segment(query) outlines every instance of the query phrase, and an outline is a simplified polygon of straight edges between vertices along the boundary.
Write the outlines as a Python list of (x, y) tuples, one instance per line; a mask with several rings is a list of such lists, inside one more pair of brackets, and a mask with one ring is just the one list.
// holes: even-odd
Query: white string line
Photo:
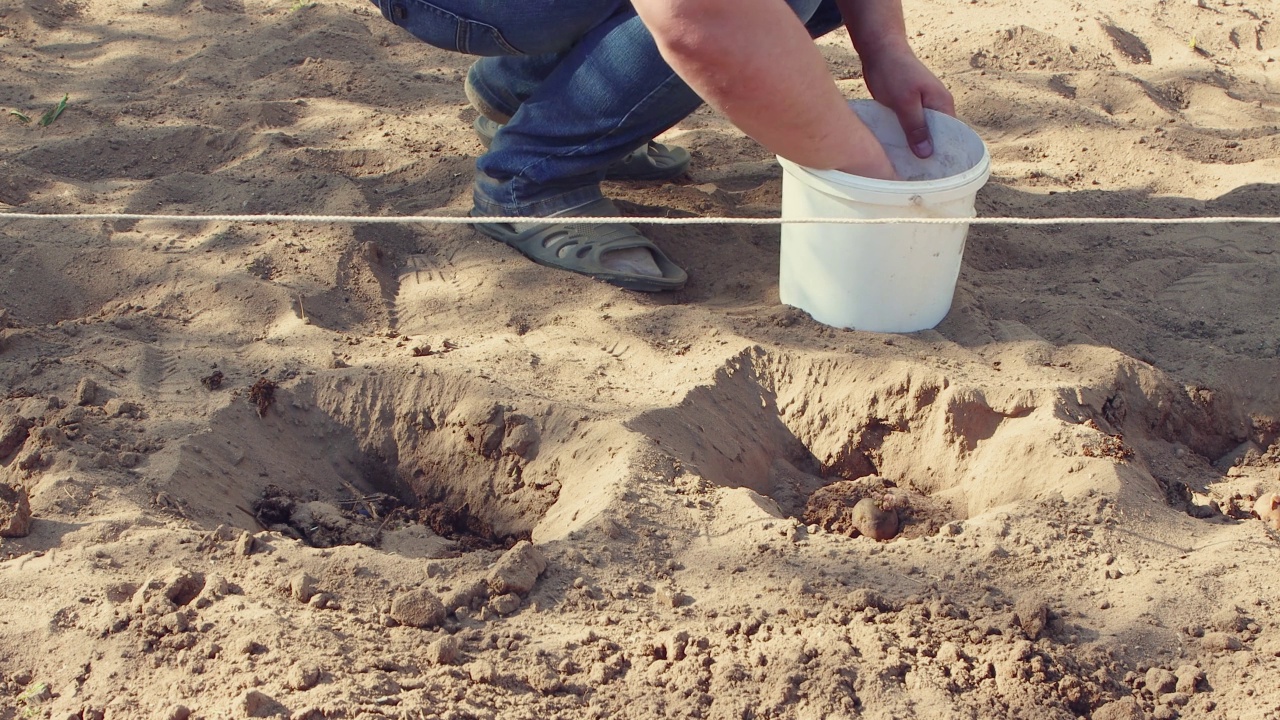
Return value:
[(1060, 225), (1192, 225), (1239, 223), (1262, 224), (1280, 224), (1280, 216), (1223, 216), (1176, 218), (1141, 217), (1052, 217), (1048, 218), (980, 217), (913, 218), (909, 217), (874, 218), (830, 218), (808, 217), (801, 218), (659, 217), (585, 217), (542, 218), (491, 216), (369, 216), (259, 214), (255, 215), (186, 215), (103, 213), (69, 214), (18, 213), (0, 211), (0, 220), (57, 221), (132, 221), (270, 223), (339, 224), (434, 224), (455, 225), (485, 223), (534, 223), (556, 221), (580, 224), (619, 223), (661, 225), (771, 225), (796, 224), (873, 225), (916, 224), (925, 225), (1010, 225), (1033, 226)]

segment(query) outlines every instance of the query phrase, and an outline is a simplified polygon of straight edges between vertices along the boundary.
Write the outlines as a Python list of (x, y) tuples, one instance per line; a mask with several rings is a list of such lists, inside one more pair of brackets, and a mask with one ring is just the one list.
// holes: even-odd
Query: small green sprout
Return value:
[(46, 112), (40, 119), (39, 124), (42, 127), (47, 127), (57, 120), (67, 106), (69, 96), (64, 94), (64, 96), (57, 105)]
[(29, 704), (40, 701), (39, 699), (45, 697), (49, 686), (44, 683), (39, 683), (30, 687), (18, 696), (18, 701), (24, 704)]
[(30, 117), (20, 111), (16, 110), (10, 110), (8, 114), (15, 119), (23, 123), (28, 123), (32, 120)]
[(16, 698), (23, 706), (22, 717), (27, 718), (35, 717), (40, 714), (39, 705), (51, 697), (48, 684), (44, 683), (40, 683), (30, 687)]

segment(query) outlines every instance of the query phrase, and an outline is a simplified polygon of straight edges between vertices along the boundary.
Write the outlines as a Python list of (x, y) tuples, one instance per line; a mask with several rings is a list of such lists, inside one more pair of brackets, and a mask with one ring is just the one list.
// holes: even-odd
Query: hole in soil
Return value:
[(262, 526), (321, 548), (358, 544), (376, 546), (380, 543), (382, 530), (399, 515), (405, 506), (398, 498), (381, 492), (361, 494), (350, 499), (325, 502), (318, 499), (308, 501), (274, 484), (269, 484), (263, 491), (262, 497), (252, 505), (253, 514)]
[(574, 467), (590, 477), (598, 466), (615, 460), (592, 443), (592, 430), (579, 427), (581, 421), (538, 400), (525, 405), (498, 399), (489, 385), (480, 386), (465, 378), (378, 375), (354, 371), (338, 371), (276, 389), (273, 401), (259, 417), (260, 404), (241, 399), (219, 412), (209, 433), (194, 436), (173, 452), (167, 487), (182, 490), (186, 507), (197, 509), (210, 524), (228, 523), (251, 529), (269, 528), (320, 547), (358, 543), (378, 546), (386, 533), (407, 525), (423, 525), (437, 535), (457, 541), (462, 550), (527, 540), (541, 523), (557, 528), (584, 513), (570, 503), (563, 516), (543, 523), (563, 489), (559, 458), (542, 456), (543, 438), (552, 437), (558, 450), (575, 456)]
[(463, 551), (509, 545), (525, 536), (498, 537), (484, 520), (469, 513), (468, 508), (455, 508), (442, 501), (413, 507), (401, 498), (382, 492), (360, 492), (353, 486), (347, 498), (322, 499), (313, 491), (309, 500), (270, 483), (251, 507), (256, 520), (263, 527), (320, 548), (359, 544), (381, 548), (386, 532), (396, 531), (407, 526), (418, 526), (428, 529), (439, 537), (455, 541)]
[[(775, 501), (781, 513), (849, 536), (867, 535), (881, 539), (934, 533), (945, 522), (967, 515), (967, 509), (941, 491), (954, 484), (940, 464), (924, 473), (901, 465), (901, 457), (916, 454), (924, 432), (916, 432), (922, 410), (933, 407), (946, 387), (944, 378), (913, 377), (906, 368), (891, 377), (876, 378), (861, 367), (816, 363), (797, 364), (756, 351), (744, 355), (718, 372), (711, 384), (693, 390), (678, 407), (649, 412), (628, 424), (632, 429), (652, 437), (688, 471), (718, 486), (748, 488)], [(981, 418), (972, 410), (973, 402), (959, 402), (958, 407), (972, 416), (958, 444), (972, 448), (991, 437), (1003, 416), (989, 409)]]
[(651, 437), (687, 470), (719, 486), (748, 488), (775, 501), (781, 513), (851, 535), (867, 534), (879, 514), (897, 514), (903, 537), (931, 534), (951, 520), (963, 519), (1012, 502), (1053, 495), (1076, 496), (1093, 490), (1116, 491), (1127, 481), (1157, 487), (1142, 450), (1177, 444), (1209, 459), (1241, 442), (1245, 423), (1225, 396), (1175, 384), (1149, 367), (1120, 360), (1102, 387), (968, 387), (956, 384), (941, 370), (917, 364), (869, 359), (815, 359), (754, 351), (748, 352), (718, 372), (711, 384), (693, 390), (678, 407), (651, 411), (629, 423), (629, 427)]

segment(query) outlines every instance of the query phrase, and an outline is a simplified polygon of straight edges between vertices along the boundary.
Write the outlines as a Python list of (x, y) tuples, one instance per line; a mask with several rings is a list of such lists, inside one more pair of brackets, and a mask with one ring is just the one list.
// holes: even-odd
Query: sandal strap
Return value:
[[(478, 230), (515, 248), (538, 263), (583, 274), (629, 289), (645, 291), (675, 290), (683, 287), (688, 275), (667, 257), (664, 252), (629, 224), (595, 222), (592, 217), (615, 217), (620, 213), (609, 199), (601, 198), (558, 215), (531, 219), (527, 222), (476, 224)], [(649, 251), (662, 274), (660, 278), (611, 270), (603, 264), (606, 253), (633, 248), (643, 248)]]
[(561, 224), (541, 238), (542, 248), (557, 257), (565, 257), (567, 253), (575, 254), (579, 257), (585, 257), (585, 252), (589, 251), (592, 257), (599, 261), (609, 252), (635, 248), (656, 249), (652, 242), (640, 235), (629, 225), (614, 223), (571, 222)]

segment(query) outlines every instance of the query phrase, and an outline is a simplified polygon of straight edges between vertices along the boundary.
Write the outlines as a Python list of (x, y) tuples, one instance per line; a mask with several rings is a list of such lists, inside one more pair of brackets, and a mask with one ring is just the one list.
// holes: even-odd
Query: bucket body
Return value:
[[(903, 333), (932, 328), (943, 320), (951, 306), (969, 225), (965, 224), (830, 225), (829, 224), (782, 224), (779, 291), (781, 302), (806, 311), (817, 321), (830, 326), (878, 332)], [(981, 139), (962, 122), (940, 113), (926, 111), (935, 149), (930, 159), (916, 159), (893, 112), (873, 101), (862, 100), (850, 104), (885, 147), (902, 181), (875, 180), (838, 172), (808, 169), (779, 157), (783, 169), (782, 218), (885, 218), (890, 217), (973, 218), (975, 196), (990, 175), (990, 157)]]

